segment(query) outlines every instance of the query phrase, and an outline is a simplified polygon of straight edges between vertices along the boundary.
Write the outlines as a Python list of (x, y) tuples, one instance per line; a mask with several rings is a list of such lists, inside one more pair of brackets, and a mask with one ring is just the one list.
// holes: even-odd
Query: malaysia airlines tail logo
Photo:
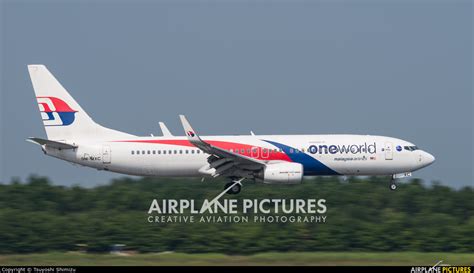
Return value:
[(65, 126), (69, 125), (73, 123), (75, 119), (75, 113), (78, 111), (73, 110), (67, 103), (60, 99), (55, 97), (37, 97), (38, 105), (40, 110), (44, 125), (47, 126)]
[(187, 134), (188, 136), (193, 137), (195, 136), (194, 132), (190, 131), (188, 131)]

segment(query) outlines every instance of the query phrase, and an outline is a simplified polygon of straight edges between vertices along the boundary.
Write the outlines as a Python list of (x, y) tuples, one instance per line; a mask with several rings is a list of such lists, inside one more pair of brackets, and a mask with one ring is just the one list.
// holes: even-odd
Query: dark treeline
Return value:
[(112, 244), (125, 244), (129, 249), (145, 252), (175, 251), (184, 252), (216, 252), (234, 254), (244, 254), (268, 251), (423, 251), (474, 252), (474, 196), (472, 186), (457, 190), (439, 184), (427, 187), (420, 181), (415, 179), (400, 185), (394, 193), (388, 189), (388, 182), (386, 178), (349, 179), (345, 182), (334, 177), (305, 180), (302, 185), (286, 186), (246, 183), (239, 195), (228, 195), (223, 198), (252, 199), (276, 198), (327, 199), (327, 223), (191, 223), (147, 223), (147, 215), (152, 199), (211, 199), (221, 191), (223, 184), (215, 181), (202, 182), (192, 179), (156, 179), (152, 178), (132, 179), (125, 178), (112, 181), (110, 185), (91, 188), (55, 186), (45, 177), (32, 177), (25, 183), (16, 182), (0, 185), (0, 253), (15, 253), (76, 250), (78, 244), (86, 244), (89, 251), (109, 251)]

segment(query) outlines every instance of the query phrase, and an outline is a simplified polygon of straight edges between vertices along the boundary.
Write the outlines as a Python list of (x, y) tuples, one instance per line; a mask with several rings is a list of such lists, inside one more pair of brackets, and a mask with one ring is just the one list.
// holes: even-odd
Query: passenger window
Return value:
[(154, 154), (156, 154), (156, 151), (154, 150), (151, 152)]
[(191, 152), (193, 155), (195, 151), (193, 150), (191, 150)]
[(166, 150), (163, 150), (163, 154), (166, 154)]
[(185, 152), (187, 155), (189, 151), (187, 150), (185, 150)]
[(148, 150), (147, 153), (150, 154), (150, 150)]
[(142, 154), (145, 154), (145, 152), (146, 151), (142, 150)]
[(241, 149), (241, 153), (244, 154), (245, 153), (245, 149)]
[(172, 154), (172, 150), (169, 150), (168, 153), (171, 154)]
[(132, 149), (131, 154), (134, 155), (134, 151)]
[(182, 150), (179, 150), (179, 153), (182, 154), (183, 153)]
[(158, 154), (161, 154), (161, 150), (158, 150)]

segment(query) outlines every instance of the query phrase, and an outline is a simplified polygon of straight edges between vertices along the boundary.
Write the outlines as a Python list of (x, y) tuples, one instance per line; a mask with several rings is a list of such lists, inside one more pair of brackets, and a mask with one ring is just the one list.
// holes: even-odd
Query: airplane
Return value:
[(366, 135), (257, 135), (252, 132), (248, 135), (228, 136), (200, 136), (192, 127), (184, 115), (179, 116), (186, 136), (173, 136), (163, 122), (159, 123), (164, 136), (138, 136), (104, 127), (96, 123), (92, 119), (48, 70), (45, 65), (27, 65), (46, 133), (47, 138), (29, 137), (28, 141), (40, 145), (44, 154), (80, 165), (107, 171), (131, 175), (161, 177), (224, 177), (227, 181), (224, 190), (229, 194), (239, 194), (244, 179), (271, 184), (301, 184), (304, 176), (390, 176), (390, 190), (397, 189), (396, 179), (411, 176), (412, 172), (430, 165), (435, 161), (435, 157), (412, 143), (393, 137)]

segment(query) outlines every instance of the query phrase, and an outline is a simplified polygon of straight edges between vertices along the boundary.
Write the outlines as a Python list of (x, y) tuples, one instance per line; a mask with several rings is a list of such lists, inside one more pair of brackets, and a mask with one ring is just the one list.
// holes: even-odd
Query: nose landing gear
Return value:
[(398, 179), (410, 177), (412, 176), (412, 173), (410, 172), (407, 172), (403, 173), (394, 174), (391, 176), (390, 185), (390, 190), (392, 190), (392, 191), (397, 189), (397, 185), (396, 180)]
[(396, 179), (395, 175), (392, 175), (390, 179), (390, 190), (392, 190), (393, 191), (397, 189)]

